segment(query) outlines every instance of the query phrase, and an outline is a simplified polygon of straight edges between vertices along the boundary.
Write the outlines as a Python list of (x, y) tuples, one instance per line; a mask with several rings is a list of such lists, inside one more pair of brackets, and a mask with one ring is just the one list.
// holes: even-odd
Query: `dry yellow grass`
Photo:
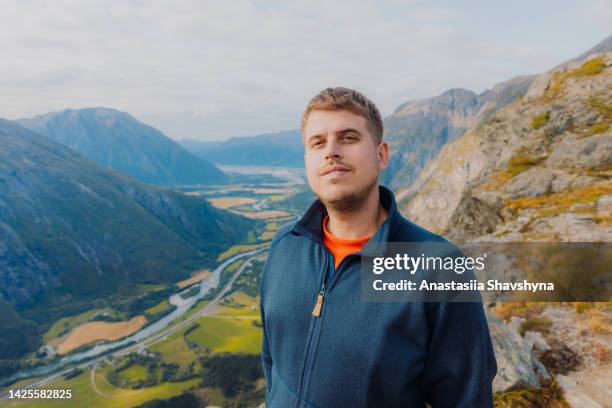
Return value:
[(497, 304), (493, 309), (496, 316), (503, 320), (507, 320), (514, 316), (525, 318), (541, 313), (546, 305), (544, 302), (503, 302)]
[(612, 193), (612, 183), (607, 182), (597, 183), (584, 187), (558, 193), (534, 197), (524, 197), (507, 200), (506, 203), (512, 210), (517, 211), (525, 209), (541, 208), (546, 207), (547, 213), (542, 215), (548, 215), (551, 210), (558, 212), (568, 211), (573, 204), (578, 203), (591, 203), (597, 201), (601, 196)]
[(579, 302), (575, 304), (575, 308), (578, 313), (582, 315), (581, 319), (581, 323), (587, 327), (591, 332), (599, 334), (612, 334), (612, 302)]
[(206, 269), (201, 271), (189, 278), (184, 280), (177, 283), (178, 288), (184, 288), (191, 285), (201, 281), (207, 278), (211, 273), (210, 271)]
[(287, 212), (282, 210), (267, 210), (269, 211), (252, 212), (248, 212), (232, 211), (237, 214), (248, 218), (257, 219), (273, 219), (288, 216), (291, 214)]
[(221, 209), (225, 209), (241, 205), (248, 204), (252, 204), (258, 201), (254, 198), (244, 197), (217, 197), (215, 198), (209, 198), (208, 200), (213, 206)]
[(286, 192), (287, 191), (283, 189), (265, 188), (252, 188), (251, 191), (256, 194), (282, 194)]
[(596, 75), (601, 73), (605, 70), (606, 66), (604, 59), (600, 57), (596, 57), (587, 61), (579, 68), (566, 72), (555, 72), (551, 81), (543, 96), (545, 101), (551, 101), (558, 97), (563, 90), (566, 81), (570, 78), (578, 78), (588, 76)]
[(137, 331), (145, 325), (147, 320), (143, 315), (138, 315), (128, 321), (120, 322), (108, 322), (98, 321), (85, 323), (75, 328), (62, 339), (64, 339), (59, 345), (57, 349), (58, 354), (66, 354), (84, 345), (100, 340), (106, 340), (113, 341), (127, 336)]
[(275, 236), (276, 232), (274, 231), (265, 231), (260, 235), (259, 239), (262, 241), (266, 241), (271, 239)]

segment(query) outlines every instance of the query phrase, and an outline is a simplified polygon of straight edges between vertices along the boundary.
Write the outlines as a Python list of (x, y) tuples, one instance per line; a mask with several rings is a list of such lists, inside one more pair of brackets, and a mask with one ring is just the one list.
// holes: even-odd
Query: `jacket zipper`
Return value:
[[(309, 332), (306, 347), (307, 350), (299, 386), (297, 403), (295, 407), (299, 408), (302, 400), (303, 388), (311, 357), (312, 351), (312, 341), (320, 319), (316, 318), (311, 318), (311, 328)], [(322, 282), (321, 289), (317, 298), (317, 304), (319, 304), (319, 299), (322, 308), (323, 299), (326, 288), (326, 277), (330, 262), (329, 263), (330, 253), (326, 258), (326, 262), (321, 281)], [(314, 316), (314, 309), (313, 314)]]
[[(325, 247), (324, 249), (327, 255), (327, 262), (322, 281), (322, 283), (312, 314), (314, 322), (307, 343), (307, 349), (308, 349), (301, 379), (296, 408), (299, 408), (302, 401), (302, 397), (305, 392), (305, 385), (309, 383), (311, 376), (307, 374), (311, 371), (314, 360), (314, 348), (313, 344), (317, 344), (319, 342), (313, 342), (315, 333), (322, 320), (323, 310), (323, 305), (326, 293), (329, 291), (338, 279), (340, 274), (335, 269), (329, 283), (326, 283), (326, 277), (330, 264), (333, 269), (333, 258), (330, 252)], [(344, 262), (355, 254), (348, 254), (342, 261), (338, 268), (339, 269)], [(318, 330), (317, 337), (320, 337), (322, 331)]]
[[(312, 316), (316, 317), (320, 317), (326, 293), (334, 282), (337, 280), (336, 277), (338, 275), (338, 271), (334, 269), (334, 273), (328, 285), (326, 285), (325, 279), (317, 298), (312, 314)], [(339, 269), (342, 263), (344, 263), (344, 260), (356, 254), (348, 254), (338, 266)], [(332, 253), (328, 253), (328, 262), (333, 262), (333, 258), (331, 254)], [(327, 268), (326, 271), (327, 274)]]
[(323, 283), (319, 295), (317, 296), (317, 300), (312, 313), (312, 316), (316, 317), (320, 316), (324, 298), (326, 287), (325, 288), (325, 283)]

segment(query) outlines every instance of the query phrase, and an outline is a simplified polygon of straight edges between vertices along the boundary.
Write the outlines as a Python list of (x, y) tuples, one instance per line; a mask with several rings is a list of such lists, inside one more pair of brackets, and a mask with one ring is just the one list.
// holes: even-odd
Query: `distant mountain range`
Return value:
[(158, 130), (139, 121), (126, 113), (106, 108), (89, 108), (76, 110), (71, 109), (18, 120), (17, 123), (33, 131), (44, 135), (79, 152), (84, 156), (104, 166), (148, 183), (163, 185), (190, 184), (210, 184), (223, 183), (227, 178), (223, 172), (206, 160), (193, 155)]
[(524, 95), (533, 79), (532, 75), (516, 78), (499, 84), (491, 89), (479, 94), (463, 89), (451, 89), (438, 96), (400, 105), (393, 113), (384, 119), (385, 139), (390, 145), (391, 154), (389, 166), (382, 175), (382, 183), (394, 188), (410, 185), (428, 162), (437, 155), (444, 145), (460, 136), (469, 128), (489, 116), (492, 112)]
[(224, 141), (216, 141), (206, 142), (187, 139), (178, 141), (183, 147), (198, 156), (220, 165), (262, 166), (304, 168), (304, 154), (300, 131), (296, 129), (281, 132), (242, 137), (234, 137)]
[[(436, 156), (444, 145), (462, 135), (470, 126), (481, 121), (497, 109), (515, 100), (526, 92), (533, 78), (525, 75), (502, 83), (480, 94), (464, 89), (452, 89), (435, 97), (402, 104), (389, 116), (384, 119), (384, 140), (390, 144), (391, 150), (390, 164), (387, 170), (381, 174), (381, 183), (396, 188), (411, 184), (425, 165)], [(206, 142), (187, 139), (178, 142), (193, 154), (220, 165), (304, 167), (304, 153), (300, 131), (296, 129), (281, 132), (247, 137), (236, 137), (223, 141)]]
[[(483, 123), (498, 110), (524, 96), (528, 90), (536, 75), (518, 77), (502, 82), (479, 94), (462, 88), (451, 89), (437, 96), (402, 104), (390, 115), (384, 119), (385, 139), (391, 147), (391, 154), (389, 166), (381, 175), (381, 183), (396, 189), (404, 189), (414, 183), (421, 172), (431, 160), (437, 156), (445, 145), (463, 135), (467, 130)], [(246, 137), (237, 137), (221, 142), (204, 142), (186, 139), (179, 142), (189, 151), (214, 163), (231, 165), (276, 166), (303, 167), (303, 149), (300, 132), (296, 129), (277, 133)], [(560, 67), (581, 60), (594, 53), (612, 51), (612, 35), (589, 50), (577, 57), (560, 65)]]
[[(381, 175), (381, 182), (397, 190), (404, 190), (413, 184), (430, 161), (435, 158), (446, 144), (465, 134), (467, 130), (476, 128), (485, 122), (498, 110), (518, 100), (525, 95), (536, 77), (536, 75), (518, 77), (502, 82), (479, 94), (463, 89), (452, 89), (434, 97), (402, 104), (389, 116), (384, 119), (384, 138), (390, 145), (391, 154), (389, 166)], [(612, 36), (609, 36), (589, 50), (575, 58), (560, 65), (560, 68), (577, 61), (581, 61), (591, 54), (612, 51)], [(447, 162), (447, 166), (453, 163)]]
[(590, 54), (581, 60), (574, 59), (534, 78), (524, 97), (496, 111), (482, 122), (476, 123), (461, 136), (444, 146), (439, 155), (426, 166), (413, 184), (404, 186), (397, 191), (399, 205), (406, 218), (457, 241), (481, 240), (485, 242), (504, 241), (524, 242), (529, 241), (573, 241), (580, 242), (609, 241), (612, 236), (612, 89), (612, 42), (609, 37)]
[(0, 316), (0, 360), (19, 357), (20, 353), (30, 351), (29, 345), (37, 339), (24, 339), (33, 326), (19, 317), (24, 314), (44, 325), (56, 318), (83, 308), (90, 308), (93, 300), (142, 283), (171, 283), (186, 277), (197, 268), (213, 264), (218, 254), (245, 238), (254, 221), (212, 207), (202, 198), (148, 185), (105, 168), (85, 158), (73, 150), (10, 121), (0, 120)]

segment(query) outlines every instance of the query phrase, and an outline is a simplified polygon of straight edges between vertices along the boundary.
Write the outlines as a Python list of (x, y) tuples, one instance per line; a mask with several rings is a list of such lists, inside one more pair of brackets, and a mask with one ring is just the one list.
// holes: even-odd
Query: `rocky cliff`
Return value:
[(488, 119), (445, 147), (437, 158), (428, 165), (414, 184), (398, 192), (401, 210), (408, 218), (425, 227), (444, 234), (454, 240), (560, 241), (607, 241), (612, 237), (611, 213), (612, 205), (612, 131), (610, 127), (612, 120), (612, 53), (593, 54), (586, 60), (572, 62), (535, 78), (525, 96), (508, 106), (497, 111)]
[[(518, 242), (539, 241), (612, 241), (612, 52), (601, 52), (573, 60), (534, 78), (524, 95), (508, 105), (493, 112), (482, 121), (473, 123), (465, 133), (444, 146), (438, 156), (423, 169), (414, 183), (399, 189), (397, 193), (400, 209), (407, 218), (454, 241), (514, 241)], [(612, 364), (608, 358), (612, 345), (612, 308), (604, 304), (524, 304), (500, 303), (487, 311), (498, 364), (498, 374), (495, 379), (496, 402), (500, 406), (520, 406), (527, 401), (534, 406), (559, 406), (560, 401), (574, 407), (603, 407), (610, 398), (600, 377), (609, 377)]]
[(410, 185), (429, 161), (439, 153), (443, 146), (464, 134), (466, 130), (481, 122), (496, 110), (524, 95), (534, 77), (528, 76), (515, 78), (497, 85), (491, 89), (479, 94), (463, 89), (451, 89), (436, 97), (406, 103), (398, 107), (384, 122), (385, 133), (384, 138), (392, 148), (389, 166), (382, 176), (382, 182), (394, 188)]

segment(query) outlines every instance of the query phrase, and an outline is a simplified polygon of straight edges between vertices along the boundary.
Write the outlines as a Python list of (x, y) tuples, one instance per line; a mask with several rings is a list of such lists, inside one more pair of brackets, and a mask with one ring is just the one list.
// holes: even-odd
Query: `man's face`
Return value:
[(305, 162), (307, 177), (310, 187), (326, 206), (330, 206), (340, 211), (348, 211), (359, 208), (372, 189), (378, 185), (378, 175), (388, 164), (388, 147), (386, 143), (377, 144), (367, 128), (366, 119), (347, 110), (313, 110), (309, 115), (304, 128)]

